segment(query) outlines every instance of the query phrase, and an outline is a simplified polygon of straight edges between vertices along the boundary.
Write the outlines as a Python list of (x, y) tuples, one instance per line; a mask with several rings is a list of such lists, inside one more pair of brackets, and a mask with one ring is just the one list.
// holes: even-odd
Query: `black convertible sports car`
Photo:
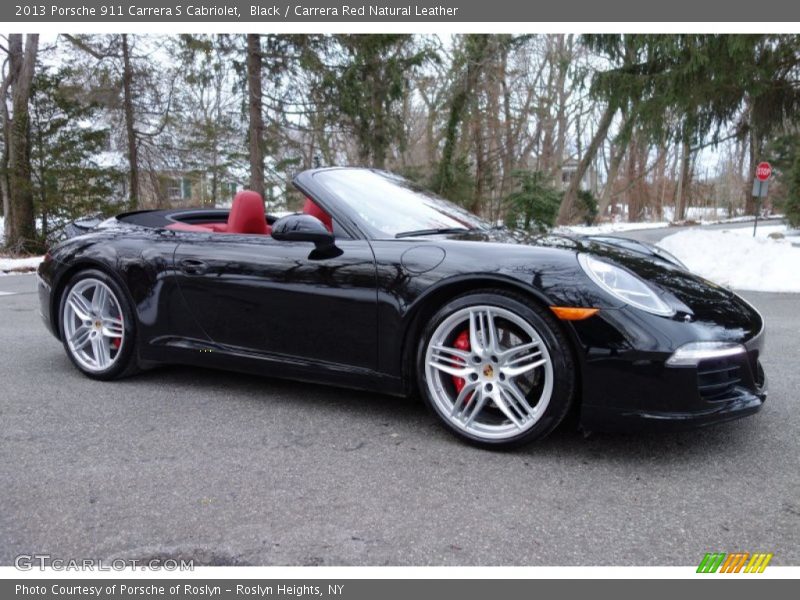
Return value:
[(328, 168), (299, 173), (293, 183), (306, 197), (303, 212), (277, 218), (266, 214), (259, 194), (240, 191), (230, 210), (184, 209), (124, 213), (52, 248), (38, 272), (42, 316), (77, 368), (92, 378), (108, 380), (157, 364), (179, 363), (243, 371), (405, 395), (419, 391), (448, 430), (472, 442), (491, 447), (510, 446), (544, 437), (573, 409), (585, 430), (706, 425), (758, 412), (766, 396), (765, 376), (758, 359), (764, 343), (764, 323), (758, 312), (738, 295), (694, 275), (669, 255), (649, 245), (612, 238), (576, 238), (554, 235), (533, 236), (496, 227), (393, 174), (366, 169)]

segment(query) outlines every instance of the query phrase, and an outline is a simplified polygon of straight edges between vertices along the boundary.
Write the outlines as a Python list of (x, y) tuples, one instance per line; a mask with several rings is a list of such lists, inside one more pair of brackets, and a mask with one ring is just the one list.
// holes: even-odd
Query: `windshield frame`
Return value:
[(395, 233), (387, 233), (365, 221), (354, 207), (350, 206), (338, 193), (325, 184), (323, 175), (328, 174), (332, 171), (370, 171), (387, 179), (396, 178), (408, 183), (412, 189), (453, 205), (459, 211), (465, 213), (478, 224), (483, 226), (470, 229), (465, 225), (463, 232), (486, 231), (491, 230), (491, 224), (457, 204), (440, 197), (433, 192), (392, 172), (373, 168), (343, 167), (330, 167), (302, 172), (295, 178), (294, 183), (296, 187), (316, 200), (321, 199), (320, 204), (335, 217), (342, 217), (354, 225), (366, 239), (375, 240), (409, 240), (418, 239), (418, 236), (402, 236), (397, 238)]

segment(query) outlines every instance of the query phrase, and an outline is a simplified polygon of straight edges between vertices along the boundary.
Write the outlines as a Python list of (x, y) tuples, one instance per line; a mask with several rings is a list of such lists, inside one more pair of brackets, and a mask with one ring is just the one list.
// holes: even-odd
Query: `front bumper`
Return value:
[[(681, 430), (729, 421), (754, 414), (760, 410), (767, 397), (767, 381), (760, 359), (764, 343), (763, 320), (756, 334), (728, 340), (743, 344), (745, 352), (703, 357), (694, 364), (670, 365), (667, 361), (686, 339), (674, 343), (675, 335), (661, 337), (659, 341), (653, 340), (645, 349), (629, 346), (615, 348), (588, 346), (582, 365), (583, 376), (582, 385), (581, 427), (588, 431)], [(708, 330), (700, 338), (708, 339)], [(661, 333), (675, 333), (663, 328)], [(696, 333), (701, 325), (693, 324)]]
[(581, 427), (589, 431), (627, 431), (647, 429), (679, 430), (700, 427), (733, 420), (754, 414), (760, 410), (767, 397), (767, 382), (755, 350), (744, 354), (723, 359), (702, 361), (695, 367), (663, 367), (661, 375), (647, 393), (633, 394), (628, 398), (628, 402), (612, 402), (604, 404), (584, 404), (581, 414)]
[(59, 338), (59, 334), (52, 315), (52, 289), (51, 285), (42, 275), (43, 266), (40, 267), (36, 277), (37, 281), (37, 288), (39, 303), (39, 313), (48, 331), (57, 338)]

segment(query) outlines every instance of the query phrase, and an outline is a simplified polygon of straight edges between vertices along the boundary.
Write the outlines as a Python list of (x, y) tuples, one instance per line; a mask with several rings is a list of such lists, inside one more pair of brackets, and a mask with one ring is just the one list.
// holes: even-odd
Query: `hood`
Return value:
[(663, 255), (650, 245), (633, 242), (629, 244), (590, 236), (575, 236), (559, 234), (534, 234), (506, 229), (448, 234), (447, 239), (481, 242), (521, 244), (539, 247), (559, 248), (577, 253), (585, 252), (629, 270), (650, 284), (669, 305), (676, 309), (676, 318), (711, 323), (722, 323), (742, 329), (749, 335), (756, 335), (762, 328), (762, 319), (752, 306), (732, 291), (690, 272), (678, 262), (672, 261), (670, 255)]

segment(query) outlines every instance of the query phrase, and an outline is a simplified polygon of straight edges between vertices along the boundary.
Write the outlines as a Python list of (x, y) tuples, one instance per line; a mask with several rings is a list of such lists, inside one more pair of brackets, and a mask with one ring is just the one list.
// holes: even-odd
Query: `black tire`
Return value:
[[(418, 345), (416, 357), (416, 371), (419, 391), (428, 407), (444, 427), (459, 438), (479, 447), (494, 449), (511, 449), (542, 439), (554, 430), (569, 413), (576, 387), (576, 372), (568, 340), (550, 311), (522, 295), (498, 289), (486, 289), (458, 296), (440, 308), (430, 319), (424, 328)], [(552, 367), (552, 392), (543, 413), (531, 428), (518, 435), (499, 440), (480, 437), (454, 425), (437, 405), (429, 388), (426, 367), (426, 351), (434, 333), (440, 325), (453, 314), (468, 307), (482, 305), (496, 307), (512, 312), (530, 325), (538, 334), (547, 349)]]
[[(60, 334), (65, 351), (72, 363), (84, 374), (93, 379), (107, 381), (121, 378), (134, 374), (140, 370), (136, 359), (136, 321), (129, 296), (116, 280), (102, 271), (95, 269), (85, 269), (74, 274), (63, 290), (59, 300), (58, 319)], [(112, 363), (108, 368), (101, 370), (91, 370), (84, 367), (74, 355), (69, 346), (65, 330), (64, 313), (65, 305), (70, 293), (78, 284), (87, 279), (99, 280), (110, 289), (121, 309), (124, 333), (122, 343)]]

